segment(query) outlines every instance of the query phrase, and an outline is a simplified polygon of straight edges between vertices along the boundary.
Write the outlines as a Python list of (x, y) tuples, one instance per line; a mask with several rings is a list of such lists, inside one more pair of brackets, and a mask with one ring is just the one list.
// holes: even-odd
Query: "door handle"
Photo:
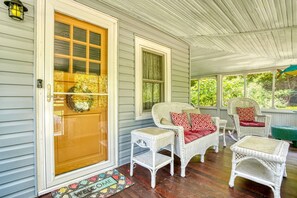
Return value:
[(51, 94), (51, 85), (49, 84), (47, 84), (47, 101), (50, 102), (51, 102), (52, 95)]

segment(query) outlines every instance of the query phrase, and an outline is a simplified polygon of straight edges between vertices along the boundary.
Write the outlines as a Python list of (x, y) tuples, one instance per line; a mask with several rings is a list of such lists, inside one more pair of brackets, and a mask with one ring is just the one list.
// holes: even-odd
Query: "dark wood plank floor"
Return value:
[[(129, 177), (129, 164), (119, 167), (118, 170), (132, 180), (135, 184), (129, 188), (113, 196), (115, 198), (129, 198), (133, 197), (152, 198), (156, 197), (185, 198), (223, 198), (236, 197), (240, 198), (257, 197), (273, 197), (272, 191), (269, 187), (238, 177), (235, 179), (235, 188), (229, 188), (228, 184), (231, 170), (231, 161), (232, 153), (229, 146), (235, 142), (230, 138), (226, 136), (227, 143), (227, 147), (223, 148), (222, 143), (219, 149), (219, 153), (215, 153), (213, 149), (209, 149), (206, 154), (204, 163), (199, 162), (200, 157), (194, 157), (188, 165), (186, 171), (186, 177), (182, 178), (180, 175), (180, 165), (179, 158), (176, 157), (175, 162), (175, 175), (171, 177), (169, 165), (161, 169), (157, 172), (156, 185), (155, 189), (150, 188), (150, 184), (151, 178), (149, 170), (137, 165), (134, 171), (134, 177)], [(283, 179), (281, 190), (281, 196), (286, 198), (297, 197), (297, 149), (291, 145), (287, 159), (287, 171), (288, 177)], [(50, 197), (49, 193), (41, 198)]]

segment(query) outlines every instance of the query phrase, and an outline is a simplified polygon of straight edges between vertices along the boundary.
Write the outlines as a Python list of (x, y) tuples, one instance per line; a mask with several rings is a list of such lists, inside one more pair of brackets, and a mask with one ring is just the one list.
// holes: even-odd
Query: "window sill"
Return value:
[[(264, 113), (273, 113), (288, 114), (297, 114), (297, 111), (293, 110), (276, 109), (275, 109), (261, 109), (261, 112)], [(201, 109), (213, 109), (215, 110), (220, 108), (212, 107), (198, 107)], [(227, 111), (227, 107), (222, 107), (221, 106), (220, 111)]]
[(277, 109), (261, 109), (261, 112), (270, 113), (274, 113), (289, 114), (297, 114), (297, 112), (293, 110), (289, 110)]
[(215, 110), (219, 108), (218, 107), (204, 106), (198, 106), (199, 109), (211, 109)]
[(152, 119), (152, 115), (151, 112), (147, 112), (149, 113), (144, 113), (141, 115), (135, 117), (135, 120), (141, 120)]

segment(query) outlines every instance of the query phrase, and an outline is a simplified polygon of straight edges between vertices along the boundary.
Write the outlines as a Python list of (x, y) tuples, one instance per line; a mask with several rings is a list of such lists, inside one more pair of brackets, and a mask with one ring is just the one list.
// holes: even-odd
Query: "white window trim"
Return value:
[(142, 101), (142, 91), (143, 83), (142, 75), (143, 77), (142, 70), (143, 70), (142, 65), (142, 52), (143, 50), (147, 50), (160, 54), (164, 56), (164, 90), (165, 88), (164, 95), (164, 101), (166, 102), (170, 102), (171, 100), (171, 49), (162, 45), (153, 42), (139, 37), (135, 36), (135, 119), (138, 120), (147, 119), (152, 118), (151, 112), (143, 112)]

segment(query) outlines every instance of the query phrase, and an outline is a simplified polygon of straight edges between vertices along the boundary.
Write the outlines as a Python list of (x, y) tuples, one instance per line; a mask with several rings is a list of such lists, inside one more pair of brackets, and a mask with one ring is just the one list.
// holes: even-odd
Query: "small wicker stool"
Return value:
[[(172, 176), (174, 173), (174, 132), (170, 130), (167, 130), (154, 127), (147, 128), (137, 129), (131, 132), (131, 155), (130, 172), (130, 176), (133, 176), (133, 170), (134, 162), (150, 170), (151, 174), (151, 187), (155, 189), (156, 181), (156, 172), (161, 168), (170, 163), (170, 172)], [(143, 148), (148, 148), (151, 150), (141, 154), (134, 157), (134, 144), (135, 144)], [(160, 149), (165, 147), (171, 144), (171, 157), (158, 153)]]
[(280, 140), (270, 139), (265, 137), (251, 136), (246, 136), (229, 148), (233, 151), (232, 162), (232, 169), (229, 184), (230, 188), (234, 186), (234, 181), (237, 176), (239, 176), (256, 182), (270, 187), (272, 189), (275, 198), (280, 198), (280, 190), (283, 177), (284, 175), (286, 178), (286, 157), (288, 153), (289, 143)]

